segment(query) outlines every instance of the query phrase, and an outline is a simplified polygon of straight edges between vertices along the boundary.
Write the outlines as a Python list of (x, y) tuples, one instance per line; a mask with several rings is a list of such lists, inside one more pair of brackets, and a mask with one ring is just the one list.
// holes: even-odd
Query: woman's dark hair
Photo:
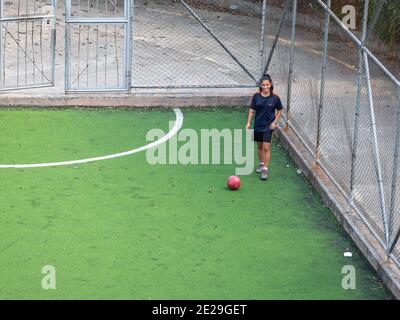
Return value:
[(261, 92), (262, 88), (262, 83), (263, 81), (268, 80), (271, 84), (270, 90), (271, 96), (273, 93), (273, 84), (271, 76), (268, 74), (264, 74), (260, 81), (259, 86)]

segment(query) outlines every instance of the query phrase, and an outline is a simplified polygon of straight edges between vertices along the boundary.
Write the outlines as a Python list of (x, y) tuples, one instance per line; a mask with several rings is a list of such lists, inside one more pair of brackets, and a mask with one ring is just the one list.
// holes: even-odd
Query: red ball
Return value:
[(240, 186), (240, 178), (237, 176), (230, 176), (227, 181), (227, 186), (232, 190), (237, 190)]

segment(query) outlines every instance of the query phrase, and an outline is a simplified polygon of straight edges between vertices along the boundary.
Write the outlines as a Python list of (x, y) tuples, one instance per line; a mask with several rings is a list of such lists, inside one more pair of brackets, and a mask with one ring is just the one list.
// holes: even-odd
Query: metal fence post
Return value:
[(291, 97), (292, 80), (293, 72), (294, 52), (295, 38), (296, 24), (297, 4), (297, 0), (293, 0), (292, 15), (292, 20), (291, 41), (290, 49), (289, 62), (289, 71), (288, 80), (287, 101), (287, 106), (286, 123), (286, 127), (287, 127), (290, 119)]
[(135, 45), (134, 40), (135, 24), (135, 15), (136, 13), (134, 8), (134, 4), (135, 0), (131, 0), (133, 1), (130, 1), (131, 19), (130, 35), (131, 39), (130, 40), (130, 63), (129, 82), (130, 88), (132, 88), (134, 84), (135, 80), (134, 67), (134, 57)]
[(51, 33), (51, 55), (52, 53), (51, 60), (51, 66), (52, 64), (51, 71), (51, 83), (54, 87), (55, 83), (55, 73), (56, 47), (56, 18), (57, 4), (57, 0), (52, 0), (51, 3), (52, 7), (52, 11), (53, 19), (54, 19), (51, 24), (52, 28)]
[(262, 11), (261, 30), (260, 38), (259, 53), (259, 60), (260, 74), (260, 78), (263, 76), (264, 66), (263, 67), (264, 59), (264, 55), (266, 43), (265, 42), (265, 31), (266, 11), (266, 0), (263, 0), (262, 7)]
[(282, 15), (279, 22), (277, 34), (276, 35), (271, 49), (266, 63), (264, 69), (265, 70), (261, 73), (263, 74), (267, 73), (271, 61), (280, 35), (283, 25), (283, 23), (286, 17), (289, 6), (289, 0), (287, 0), (285, 3), (285, 4)]
[[(372, 95), (371, 81), (369, 69), (368, 56), (367, 52), (365, 50), (364, 44), (366, 36), (366, 32), (368, 16), (369, 0), (365, 0), (364, 5), (363, 28), (363, 37), (361, 43), (360, 49), (362, 52), (362, 56), (364, 64), (365, 78), (367, 86), (368, 99), (370, 120), (373, 137), (373, 144), (375, 168), (378, 181), (379, 195), (383, 225), (385, 236), (385, 241), (386, 247), (385, 249), (388, 253), (389, 247), (389, 234), (387, 217), (385, 205), (385, 197), (383, 185), (382, 172), (378, 144), (378, 138), (376, 130), (374, 103)], [(352, 203), (354, 194), (355, 164), (355, 159), (358, 136), (358, 124), (354, 131), (355, 136), (353, 141), (352, 160), (351, 190), (350, 203)], [(360, 98), (360, 88), (358, 85), (357, 94), (358, 104), (356, 104), (356, 117), (358, 118)], [(355, 119), (357, 124), (359, 119)]]
[(374, 157), (379, 190), (381, 210), (382, 217), (383, 221), (383, 225), (385, 236), (386, 250), (388, 250), (389, 242), (388, 224), (386, 211), (385, 204), (384, 191), (382, 174), (381, 169), (381, 164), (378, 145), (378, 140), (377, 136), (373, 101), (371, 83), (369, 67), (368, 56), (364, 50), (363, 54), (364, 60), (364, 64), (366, 76), (367, 87), (369, 103), (370, 114), (371, 126), (373, 133), (373, 141)]
[(360, 112), (361, 96), (361, 92), (362, 78), (364, 73), (363, 62), (363, 48), (366, 38), (369, 0), (366, 0), (365, 3), (364, 8), (361, 41), (361, 46), (358, 51), (359, 60), (357, 76), (356, 85), (356, 98), (354, 115), (353, 122), (352, 148), (351, 172), (350, 175), (350, 192), (349, 201), (350, 205), (353, 205), (354, 195), (354, 188), (356, 172), (356, 163), (357, 155), (359, 118)]
[(1, 20), (3, 17), (3, 0), (0, 0), (0, 89), (3, 85), (4, 87), (3, 78), (3, 55), (5, 52), (3, 53), (3, 23)]
[[(321, 154), (320, 150), (321, 130), (322, 113), (324, 104), (325, 82), (327, 59), (328, 42), (329, 34), (329, 23), (330, 17), (328, 11), (325, 12), (324, 35), (323, 54), (323, 58), (321, 74), (320, 98), (319, 106), (317, 116), (317, 130), (316, 153), (316, 162), (319, 163)], [(331, 6), (331, 0), (327, 0), (327, 7), (330, 8)]]
[(125, 64), (124, 68), (125, 70), (125, 74), (124, 78), (125, 86), (123, 86), (129, 90), (130, 90), (131, 86), (131, 72), (132, 68), (131, 63), (131, 46), (132, 34), (131, 36), (132, 30), (131, 24), (132, 20), (132, 15), (131, 10), (132, 6), (131, 4), (131, 0), (125, 0), (124, 5), (124, 13), (126, 21), (127, 21), (126, 28), (125, 32), (126, 32), (125, 36), (124, 53)]
[(66, 0), (65, 7), (65, 28), (64, 32), (65, 42), (64, 47), (65, 45), (65, 55), (64, 64), (65, 62), (64, 71), (64, 89), (65, 93), (67, 93), (69, 86), (70, 71), (70, 67), (68, 62), (70, 58), (69, 55), (70, 55), (69, 46), (70, 48), (69, 29), (69, 22), (71, 14), (71, 0)]
[[(395, 210), (395, 202), (397, 194), (397, 189), (398, 169), (399, 163), (400, 141), (400, 88), (397, 90), (398, 94), (398, 103), (396, 115), (396, 133), (395, 148), (393, 162), (392, 187), (391, 185), (391, 197), (389, 217), (390, 217), (389, 224), (389, 236), (391, 236), (393, 231), (393, 227)], [(400, 236), (400, 227), (398, 231), (397, 229), (397, 234), (393, 238), (389, 246), (389, 255), (393, 251), (396, 244)], [(399, 212), (396, 213), (399, 214)]]

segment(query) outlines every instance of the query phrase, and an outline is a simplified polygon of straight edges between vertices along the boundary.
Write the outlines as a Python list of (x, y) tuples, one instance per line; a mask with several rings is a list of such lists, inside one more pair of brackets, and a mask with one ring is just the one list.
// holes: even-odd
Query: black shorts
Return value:
[(254, 131), (254, 141), (257, 142), (268, 142), (270, 143), (272, 139), (272, 135), (274, 130), (268, 130), (264, 132), (258, 132)]

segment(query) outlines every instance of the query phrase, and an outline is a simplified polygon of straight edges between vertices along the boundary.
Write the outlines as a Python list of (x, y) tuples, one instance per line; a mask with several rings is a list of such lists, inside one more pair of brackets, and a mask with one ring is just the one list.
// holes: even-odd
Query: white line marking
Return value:
[(125, 156), (140, 152), (149, 149), (165, 142), (173, 136), (181, 129), (183, 122), (183, 114), (179, 108), (174, 108), (176, 119), (175, 123), (172, 129), (164, 136), (158, 140), (138, 148), (123, 152), (109, 155), (91, 158), (78, 160), (73, 160), (69, 161), (48, 163), (28, 164), (8, 164), (0, 165), (0, 169), (17, 168), (35, 168), (44, 167), (61, 166), (85, 163), (104, 160), (116, 158)]

